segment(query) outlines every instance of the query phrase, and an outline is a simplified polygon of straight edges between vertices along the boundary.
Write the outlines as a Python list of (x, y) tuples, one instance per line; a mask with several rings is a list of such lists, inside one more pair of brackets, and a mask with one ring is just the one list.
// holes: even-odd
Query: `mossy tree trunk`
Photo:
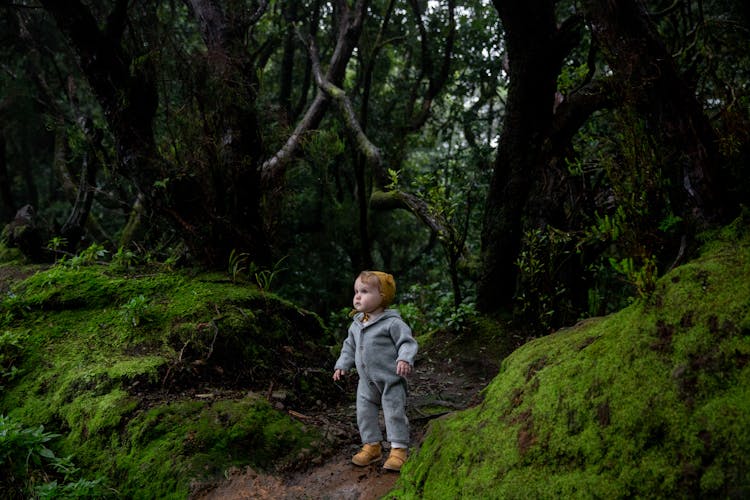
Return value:
[[(167, 221), (186, 243), (195, 257), (210, 265), (221, 265), (233, 249), (250, 253), (258, 264), (267, 264), (270, 260), (262, 210), (259, 165), (264, 150), (254, 107), (255, 95), (255, 59), (244, 55), (237, 39), (225, 36), (243, 26), (229, 26), (223, 11), (210, 2), (193, 2), (203, 23), (203, 33), (209, 52), (205, 60), (194, 62), (208, 80), (229, 82), (230, 86), (218, 103), (223, 121), (216, 135), (224, 141), (220, 153), (207, 154), (215, 160), (207, 169), (199, 160), (196, 164), (175, 165), (161, 154), (154, 137), (154, 121), (159, 99), (153, 76), (155, 72), (149, 60), (125, 49), (123, 34), (128, 24), (128, 2), (118, 2), (107, 18), (106, 26), (102, 29), (89, 8), (77, 1), (60, 2), (44, 1), (43, 6), (54, 18), (61, 31), (67, 35), (84, 73), (104, 111), (109, 128), (115, 139), (119, 173), (132, 182), (142, 195), (147, 212)], [(207, 141), (207, 149), (215, 148), (215, 142)], [(250, 23), (250, 19), (242, 18), (239, 22)]]
[(602, 48), (605, 59), (616, 74), (618, 91), (624, 105), (632, 105), (647, 122), (647, 131), (655, 136), (662, 146), (668, 159), (665, 163), (672, 165), (673, 170), (664, 174), (672, 180), (671, 197), (679, 214), (700, 224), (720, 217), (723, 211), (722, 190), (717, 172), (720, 160), (715, 133), (694, 92), (681, 76), (673, 59), (641, 4), (632, 0), (615, 2), (588, 1), (587, 7), (595, 38)]
[(572, 46), (576, 29), (577, 19), (558, 28), (552, 0), (538, 3), (499, 0), (494, 2), (504, 26), (510, 83), (504, 119), (485, 208), (482, 236), (482, 272), (479, 279), (477, 306), (482, 312), (493, 313), (509, 308), (516, 290), (518, 272), (515, 262), (520, 250), (526, 207), (535, 184), (541, 182), (546, 166), (556, 151), (552, 142), (556, 81), (564, 58)]
[(11, 181), (8, 172), (6, 158), (6, 143), (4, 135), (0, 132), (0, 203), (2, 207), (2, 220), (5, 221), (9, 220), (13, 215), (15, 211), (15, 204), (11, 188)]

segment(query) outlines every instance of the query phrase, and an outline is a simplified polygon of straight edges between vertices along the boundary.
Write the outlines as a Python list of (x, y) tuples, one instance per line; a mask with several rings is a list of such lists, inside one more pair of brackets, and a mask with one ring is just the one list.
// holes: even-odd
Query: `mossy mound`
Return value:
[(0, 305), (0, 412), (29, 427), (43, 425), (45, 430), (62, 434), (53, 446), (58, 456), (68, 456), (91, 477), (104, 475), (107, 487), (127, 498), (186, 498), (191, 482), (218, 476), (231, 465), (270, 468), (299, 459), (320, 436), (279, 410), (282, 403), (265, 399), (272, 393), (283, 398), (283, 404), (294, 405), (328, 398), (331, 376), (324, 368), (333, 364), (328, 346), (334, 342), (318, 317), (254, 287), (239, 285), (217, 276), (190, 276), (184, 273), (158, 272), (135, 276), (112, 273), (106, 267), (92, 266), (76, 269), (56, 265), (13, 286)]
[(698, 259), (674, 270), (660, 280), (652, 297), (611, 316), (591, 320), (526, 344), (503, 361), (499, 374), (487, 388), (481, 405), (433, 423), (420, 450), (408, 460), (393, 495), (404, 498), (628, 498), (743, 497), (750, 496), (750, 276), (750, 237), (743, 235), (745, 226), (737, 225), (726, 230)]

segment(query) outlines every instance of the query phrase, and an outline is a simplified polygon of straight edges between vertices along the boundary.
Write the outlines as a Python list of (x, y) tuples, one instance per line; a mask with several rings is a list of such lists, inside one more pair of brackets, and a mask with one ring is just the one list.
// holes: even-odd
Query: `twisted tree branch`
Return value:
[[(345, 0), (339, 0), (338, 5), (340, 17), (337, 43), (333, 53), (325, 79), (335, 85), (340, 85), (343, 80), (346, 68), (361, 34), (363, 22), (367, 12), (368, 0), (357, 0), (356, 5), (351, 10)], [(300, 145), (303, 134), (317, 127), (326, 112), (329, 102), (329, 97), (321, 88), (304, 116), (280, 150), (262, 164), (261, 169), (261, 178), (264, 184), (269, 185), (276, 179), (282, 176), (288, 163), (293, 159)]]
[(452, 235), (452, 229), (443, 218), (432, 210), (428, 203), (415, 195), (396, 190), (385, 191), (381, 188), (387, 183), (388, 178), (380, 150), (366, 135), (356, 117), (352, 104), (345, 91), (331, 82), (322, 74), (317, 47), (311, 38), (307, 43), (311, 59), (314, 78), (321, 92), (334, 102), (347, 131), (357, 146), (358, 150), (364, 155), (374, 174), (377, 186), (370, 197), (370, 206), (374, 209), (384, 210), (401, 208), (410, 211), (432, 230), (443, 236)]

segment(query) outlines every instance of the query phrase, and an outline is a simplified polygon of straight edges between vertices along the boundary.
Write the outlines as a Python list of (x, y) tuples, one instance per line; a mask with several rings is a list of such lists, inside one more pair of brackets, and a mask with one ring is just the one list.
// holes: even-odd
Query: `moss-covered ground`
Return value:
[(737, 223), (717, 236), (699, 258), (664, 275), (654, 294), (609, 317), (586, 320), (576, 326), (528, 343), (503, 361), (499, 374), (487, 388), (481, 405), (433, 422), (419, 451), (409, 459), (392, 495), (401, 498), (445, 499), (450, 498), (745, 498), (750, 496), (750, 279), (750, 240), (746, 224)]
[(136, 275), (116, 273), (104, 266), (73, 267), (60, 265), (40, 271), (8, 288), (0, 306), (0, 413), (28, 427), (38, 426), (62, 436), (49, 445), (57, 456), (71, 457), (83, 476), (104, 478), (100, 492), (123, 498), (187, 498), (192, 484), (223, 474), (229, 467), (247, 465), (267, 470), (298, 459), (312, 448), (320, 435), (287, 415), (269, 396), (283, 391), (285, 405), (324, 400), (329, 388), (330, 345), (335, 343), (317, 317), (251, 285), (234, 284), (221, 276), (192, 275), (182, 272), (157, 271)]

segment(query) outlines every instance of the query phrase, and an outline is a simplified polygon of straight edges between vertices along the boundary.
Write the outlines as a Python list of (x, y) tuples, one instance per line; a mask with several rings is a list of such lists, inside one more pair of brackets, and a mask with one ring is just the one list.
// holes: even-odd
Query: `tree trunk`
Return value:
[(6, 156), (6, 144), (4, 135), (0, 132), (0, 196), (2, 204), (2, 222), (8, 221), (15, 215), (15, 205), (11, 188), (11, 180), (8, 174)]
[(154, 84), (142, 69), (131, 75), (130, 66), (131, 58), (123, 50), (119, 43), (120, 32), (117, 25), (126, 21), (124, 12), (112, 13), (109, 27), (104, 31), (99, 29), (97, 21), (85, 5), (76, 0), (59, 1), (53, 0), (43, 0), (42, 4), (53, 17), (61, 31), (69, 37), (78, 56), (81, 67), (99, 102), (102, 106), (108, 123), (115, 138), (121, 173), (135, 182), (139, 190), (154, 198), (154, 183), (161, 178), (153, 134), (152, 123), (158, 103), (157, 93)]
[(508, 54), (510, 82), (503, 125), (485, 208), (481, 243), (482, 269), (478, 284), (477, 308), (482, 312), (495, 313), (510, 306), (515, 292), (518, 272), (515, 262), (519, 252), (523, 226), (523, 213), (532, 185), (545, 163), (545, 151), (551, 129), (557, 76), (560, 68), (559, 47), (556, 40), (557, 27), (552, 1), (535, 2), (496, 0), (494, 3), (505, 29), (506, 50)]
[(658, 138), (670, 156), (664, 163), (674, 165), (675, 171), (664, 173), (673, 181), (672, 205), (685, 217), (701, 224), (719, 217), (724, 210), (717, 171), (719, 157), (714, 132), (694, 93), (681, 77), (673, 60), (641, 5), (634, 0), (606, 1), (592, 0), (586, 3), (594, 35), (603, 50), (607, 62), (614, 71), (616, 80), (620, 84), (619, 93), (623, 102), (632, 105), (647, 121), (647, 132)]
[(632, 105), (647, 121), (648, 127), (672, 156), (664, 162), (676, 166), (675, 171), (667, 174), (673, 181), (672, 205), (684, 216), (702, 222), (713, 219), (722, 213), (716, 169), (718, 155), (712, 129), (694, 95), (679, 75), (675, 66), (646, 15), (635, 1), (588, 1), (587, 7), (595, 38), (615, 76), (589, 84), (585, 92), (569, 97), (553, 112), (555, 81), (561, 67), (562, 57), (571, 45), (564, 28), (556, 29), (552, 2), (531, 5), (527, 2), (495, 0), (495, 5), (503, 23), (509, 63), (510, 84), (504, 121), (486, 205), (482, 238), (482, 272), (478, 285), (478, 308), (484, 312), (497, 312), (510, 306), (517, 287), (518, 270), (515, 265), (521, 246), (525, 216), (538, 217), (531, 225), (543, 223), (555, 199), (544, 196), (544, 179), (549, 176), (545, 169), (553, 164), (577, 129), (594, 110), (612, 104), (616, 98), (619, 105)]
[(180, 167), (191, 175), (183, 175), (159, 154), (154, 138), (153, 123), (158, 103), (158, 96), (147, 60), (131, 65), (133, 57), (122, 48), (121, 37), (127, 21), (127, 1), (119, 1), (108, 17), (106, 27), (102, 30), (89, 9), (77, 0), (58, 1), (44, 0), (43, 5), (54, 18), (61, 31), (69, 37), (82, 69), (104, 111), (110, 129), (115, 139), (120, 174), (131, 180), (142, 195), (146, 211), (165, 218), (184, 240), (194, 257), (209, 265), (219, 266), (227, 259), (232, 249), (250, 253), (260, 266), (271, 262), (261, 209), (259, 161), (263, 154), (258, 121), (253, 109), (254, 87), (255, 70), (249, 55), (240, 52), (242, 40), (236, 40), (238, 47), (228, 47), (226, 18), (214, 2), (196, 0), (192, 3), (196, 10), (210, 54), (212, 75), (231, 83), (220, 111), (226, 129), (217, 131), (223, 144), (222, 163), (216, 162), (207, 171), (197, 166)]
[(76, 252), (85, 233), (85, 226), (90, 213), (92, 204), (94, 199), (94, 187), (96, 180), (96, 174), (98, 169), (96, 156), (88, 153), (84, 159), (75, 201), (68, 218), (60, 230), (60, 235), (67, 240), (68, 244), (67, 250), (71, 252)]
[(287, 120), (292, 119), (292, 92), (294, 77), (295, 55), (297, 51), (297, 46), (298, 38), (295, 32), (295, 24), (297, 21), (298, 0), (286, 0), (284, 7), (284, 17), (287, 24), (284, 36), (282, 61), (281, 66), (281, 77), (279, 99), (280, 103), (284, 110)]

